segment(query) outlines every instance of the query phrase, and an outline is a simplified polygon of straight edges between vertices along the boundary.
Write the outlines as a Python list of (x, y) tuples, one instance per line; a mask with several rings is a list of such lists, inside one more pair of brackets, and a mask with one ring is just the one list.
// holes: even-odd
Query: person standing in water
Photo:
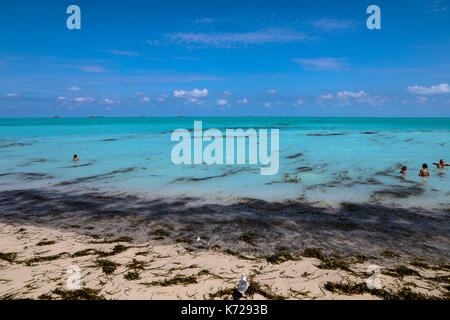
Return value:
[(419, 176), (423, 177), (427, 177), (430, 176), (430, 173), (428, 169), (428, 166), (425, 162), (422, 166), (422, 169), (420, 171)]
[(436, 167), (442, 169), (446, 166), (450, 166), (450, 164), (448, 164), (443, 160), (445, 159), (442, 159), (438, 162), (440, 163), (434, 163), (432, 164), (438, 166)]
[(77, 156), (77, 154), (74, 154), (73, 159), (73, 161), (78, 161), (79, 159)]
[(402, 165), (400, 174), (405, 175), (406, 175), (407, 167), (408, 166), (403, 166)]

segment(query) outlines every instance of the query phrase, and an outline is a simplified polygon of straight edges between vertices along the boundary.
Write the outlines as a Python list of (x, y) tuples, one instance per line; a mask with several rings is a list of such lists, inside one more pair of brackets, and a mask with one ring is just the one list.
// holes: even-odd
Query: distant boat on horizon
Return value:
[(61, 118), (58, 116), (53, 116), (50, 118)]
[(182, 115), (176, 115), (176, 117), (185, 117)]
[(98, 116), (90, 115), (92, 116), (88, 116), (88, 118), (103, 118), (103, 116)]

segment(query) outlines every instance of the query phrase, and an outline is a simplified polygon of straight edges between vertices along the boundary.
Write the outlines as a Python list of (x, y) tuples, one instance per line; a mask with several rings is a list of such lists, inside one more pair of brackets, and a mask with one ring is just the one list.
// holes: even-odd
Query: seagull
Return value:
[(209, 246), (209, 242), (205, 240), (200, 238), (201, 237), (197, 237), (197, 243), (201, 244), (203, 247), (207, 247)]
[(247, 275), (245, 274), (241, 276), (241, 279), (238, 284), (237, 287), (238, 292), (242, 295), (246, 292), (248, 288)]

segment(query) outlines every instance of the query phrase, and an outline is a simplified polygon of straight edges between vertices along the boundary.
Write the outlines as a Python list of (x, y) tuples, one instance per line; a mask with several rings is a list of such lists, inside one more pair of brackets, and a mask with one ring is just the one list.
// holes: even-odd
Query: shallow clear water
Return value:
[[(253, 197), (269, 200), (289, 199), (304, 197), (309, 200), (318, 200), (330, 203), (349, 201), (365, 202), (370, 201), (406, 206), (448, 207), (450, 197), (450, 168), (438, 169), (430, 164), (443, 158), (450, 162), (450, 118), (417, 119), (401, 118), (278, 118), (274, 117), (258, 118), (172, 118), (78, 118), (36, 119), (0, 119), (0, 190), (8, 190), (22, 188), (56, 188), (61, 189), (86, 187), (135, 192), (153, 196), (175, 196), (180, 195), (201, 196), (208, 200), (230, 200), (237, 197)], [(170, 140), (171, 132), (177, 128), (193, 129), (194, 120), (203, 120), (203, 129), (216, 128), (225, 132), (225, 128), (280, 128), (280, 166), (278, 174), (271, 176), (260, 175), (260, 165), (174, 165), (171, 161), (171, 150), (177, 144)], [(418, 176), (420, 165), (425, 162), (430, 166), (431, 178), (422, 178)], [(408, 174), (403, 178), (399, 173), (401, 164), (408, 165)], [(75, 165), (71, 160), (75, 152), (81, 160)]]

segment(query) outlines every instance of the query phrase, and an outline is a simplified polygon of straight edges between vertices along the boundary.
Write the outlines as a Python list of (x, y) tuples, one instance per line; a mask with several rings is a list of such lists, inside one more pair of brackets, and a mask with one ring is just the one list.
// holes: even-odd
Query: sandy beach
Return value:
[[(449, 299), (450, 266), (445, 259), (428, 259), (418, 256), (414, 258), (398, 252), (384, 250), (377, 256), (358, 254), (339, 255), (312, 245), (301, 250), (279, 247), (269, 251), (238, 249), (216, 244), (212, 239), (206, 248), (195, 241), (195, 237), (180, 237), (173, 239), (169, 236), (173, 228), (169, 225), (143, 220), (131, 214), (114, 217), (106, 212), (106, 206), (101, 207), (108, 219), (88, 214), (78, 216), (72, 212), (57, 212), (59, 207), (49, 207), (43, 192), (37, 201), (38, 194), (32, 194), (35, 202), (28, 198), (21, 202), (27, 204), (27, 210), (20, 216), (9, 203), (10, 214), (5, 214), (5, 200), (2, 206), (3, 213), (0, 220), (0, 298), (7, 299), (234, 299)], [(250, 286), (245, 295), (241, 296), (235, 290), (242, 274), (247, 274)], [(74, 266), (80, 270), (80, 287), (74, 290), (70, 285), (73, 274), (67, 270)], [(366, 282), (371, 276), (377, 279), (379, 286), (370, 290)], [(241, 237), (241, 242), (253, 243), (252, 237)], [(145, 234), (135, 229), (145, 227)], [(19, 207), (20, 203), (16, 194), (15, 201)], [(48, 214), (43, 214), (38, 210), (46, 210)], [(84, 203), (83, 211), (89, 207)]]

